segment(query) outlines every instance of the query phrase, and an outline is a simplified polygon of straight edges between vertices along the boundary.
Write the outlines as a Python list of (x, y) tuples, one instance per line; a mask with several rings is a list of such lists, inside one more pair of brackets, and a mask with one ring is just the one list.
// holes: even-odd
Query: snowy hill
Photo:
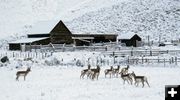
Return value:
[[(98, 9), (98, 5), (93, 5), (97, 2), (95, 1), (101, 2), (98, 4), (102, 3), (103, 0), (97, 1), (99, 0), (67, 0), (69, 1), (63, 0), (13, 0), (15, 1), (9, 0), (0, 0), (0, 15), (1, 13), (0, 20), (0, 34), (4, 36), (0, 38), (3, 38), (7, 36), (12, 35), (15, 33), (22, 33), (26, 34), (29, 29), (31, 29), (32, 25), (38, 21), (45, 20), (67, 20), (71, 20), (76, 17), (78, 17), (83, 14), (88, 12), (89, 11), (93, 11)], [(80, 10), (83, 8), (83, 10), (78, 13), (79, 14), (75, 13), (79, 8)], [(106, 0), (107, 4), (112, 3), (110, 2), (114, 0)], [(87, 8), (88, 9), (84, 9), (86, 6)], [(94, 8), (95, 9), (90, 9), (90, 8)], [(70, 16), (68, 15), (73, 14)]]
[(170, 0), (134, 0), (130, 2), (130, 0), (129, 1), (118, 3), (109, 7), (106, 7), (101, 9), (97, 11), (87, 13), (80, 17), (76, 18), (71, 22), (69, 23), (71, 24), (73, 29), (75, 30), (84, 31), (89, 31), (108, 32), (110, 33), (115, 32), (121, 34), (125, 33), (134, 32), (144, 36), (145, 40), (149, 34), (151, 39), (155, 39), (157, 41), (159, 40), (159, 36), (161, 36), (161, 40), (166, 40), (177, 39), (177, 38), (180, 34), (180, 5), (180, 1)]
[(144, 39), (146, 39), (147, 35), (151, 35), (150, 38), (152, 39), (158, 40), (161, 34), (162, 39), (175, 39), (179, 36), (180, 32), (180, 0), (67, 0), (24, 0), (14, 0), (16, 1), (8, 0), (0, 0), (0, 14), (1, 12), (0, 21), (0, 34), (4, 35), (0, 38), (3, 38), (12, 34), (18, 33), (25, 34), (32, 28), (34, 23), (41, 20), (63, 20), (68, 23), (73, 30), (79, 31), (110, 32), (116, 32), (120, 34), (125, 33), (130, 31), (135, 32), (144, 36)]

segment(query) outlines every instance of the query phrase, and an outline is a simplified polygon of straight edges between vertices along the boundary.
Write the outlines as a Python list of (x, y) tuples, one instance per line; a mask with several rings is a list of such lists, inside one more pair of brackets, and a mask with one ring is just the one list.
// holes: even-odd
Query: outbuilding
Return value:
[(140, 36), (135, 33), (129, 33), (125, 34), (122, 34), (118, 36), (118, 42), (125, 44), (126, 46), (130, 46), (137, 47), (141, 46), (142, 40)]

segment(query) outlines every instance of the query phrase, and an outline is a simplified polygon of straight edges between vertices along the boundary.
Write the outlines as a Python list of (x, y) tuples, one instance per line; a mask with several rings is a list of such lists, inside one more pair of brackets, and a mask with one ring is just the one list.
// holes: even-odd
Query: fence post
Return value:
[(107, 61), (107, 65), (109, 66), (109, 58)]
[(28, 59), (29, 57), (29, 51), (28, 53)]
[(42, 57), (47, 55), (44, 55), (44, 53), (47, 54), (44, 52), (40, 52), (39, 55), (39, 59), (43, 59), (44, 58)]
[(98, 57), (96, 57), (96, 65), (98, 65)]
[(112, 54), (113, 58), (113, 62), (115, 65), (115, 54), (114, 50)]
[[(47, 57), (47, 53), (45, 51), (45, 57)], [(43, 54), (43, 53), (42, 52), (42, 54)]]
[(73, 46), (73, 51), (75, 51), (76, 50), (76, 46), (74, 44)]
[(24, 55), (26, 59), (27, 57), (26, 52), (24, 52)]
[(37, 52), (35, 52), (36, 56), (37, 59)]
[(19, 57), (21, 58), (22, 56), (22, 52), (20, 51)]
[(100, 56), (100, 61), (101, 67), (103, 64), (103, 62), (101, 57)]
[(177, 57), (175, 57), (175, 65), (177, 65)]
[(171, 59), (169, 59), (169, 63), (171, 64)]
[(172, 63), (174, 63), (174, 58), (172, 56)]
[(65, 42), (63, 45), (63, 53), (65, 50)]
[(132, 46), (131, 52), (131, 56), (133, 56), (133, 48)]
[(165, 66), (165, 57), (164, 59), (164, 68)]
[(107, 51), (107, 46), (105, 46), (105, 51)]
[(152, 50), (150, 50), (150, 56), (152, 56)]
[(128, 65), (130, 62), (129, 56), (128, 55)]
[(13, 53), (13, 59), (15, 56), (13, 51)]

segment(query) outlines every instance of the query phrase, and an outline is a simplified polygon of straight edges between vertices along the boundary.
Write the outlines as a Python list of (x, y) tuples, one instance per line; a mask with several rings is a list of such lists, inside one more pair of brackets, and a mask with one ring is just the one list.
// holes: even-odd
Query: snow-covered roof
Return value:
[(164, 42), (164, 44), (168, 45), (172, 45), (174, 43), (168, 42)]
[[(29, 32), (28, 34), (31, 34), (29, 35), (34, 34), (49, 34), (53, 29), (60, 21), (58, 20), (51, 20), (47, 21), (40, 21), (36, 23), (32, 26), (32, 28)], [(83, 35), (88, 35), (86, 34), (93, 35), (118, 35), (115, 33), (103, 33), (89, 32), (79, 32), (76, 31), (72, 32), (72, 34)], [(68, 27), (68, 24), (65, 24), (70, 31), (71, 31), (73, 30), (69, 29), (71, 27)]]
[(72, 37), (72, 39), (94, 39), (94, 37)]
[(102, 33), (90, 32), (74, 32), (71, 34), (78, 35), (118, 35), (115, 33)]
[(40, 21), (36, 23), (32, 26), (32, 28), (29, 32), (29, 34), (41, 34), (50, 33), (53, 28), (58, 24), (59, 20), (51, 20), (47, 21)]
[(44, 37), (42, 38), (26, 38), (14, 41), (8, 43), (12, 44), (23, 43), (30, 43), (41, 40), (47, 39), (49, 37)]
[(118, 37), (116, 38), (121, 39), (130, 39), (137, 33), (125, 33), (127, 34), (122, 34), (118, 35)]

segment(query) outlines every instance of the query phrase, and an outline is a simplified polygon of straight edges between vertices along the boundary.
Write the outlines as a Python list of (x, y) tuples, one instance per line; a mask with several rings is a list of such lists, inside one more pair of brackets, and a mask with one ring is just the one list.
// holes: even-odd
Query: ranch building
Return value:
[(109, 42), (115, 42), (117, 37), (117, 34), (113, 33), (94, 33), (88, 32), (90, 33), (84, 32), (71, 32), (71, 31), (61, 20), (59, 21), (43, 21), (39, 22), (34, 25), (33, 26), (31, 30), (27, 36), (27, 38), (18, 40), (16, 41), (9, 42), (9, 50), (27, 50), (27, 46), (29, 49), (34, 49), (33, 46), (34, 45), (46, 45), (51, 43), (52, 44), (73, 44), (77, 46), (81, 46), (86, 45), (88, 46), (92, 44), (92, 43)]
[(134, 33), (126, 33), (128, 34), (123, 34), (118, 36), (118, 42), (125, 44), (126, 46), (130, 46), (137, 47), (141, 46), (142, 40), (140, 36)]

